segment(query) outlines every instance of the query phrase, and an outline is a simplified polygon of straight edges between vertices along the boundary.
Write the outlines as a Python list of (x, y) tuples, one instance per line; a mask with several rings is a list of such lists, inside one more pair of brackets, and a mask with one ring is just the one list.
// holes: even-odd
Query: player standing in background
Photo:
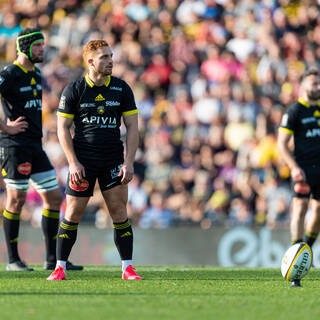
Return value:
[[(83, 55), (89, 71), (86, 76), (68, 85), (62, 93), (58, 111), (58, 136), (69, 163), (69, 173), (66, 191), (67, 197), (67, 205), (65, 217), (59, 227), (57, 251), (57, 266), (55, 271), (49, 276), (47, 280), (65, 280), (65, 264), (76, 240), (78, 226), (90, 197), (92, 196), (96, 180), (98, 179), (99, 186), (113, 222), (114, 230), (114, 240), (122, 261), (122, 279), (141, 280), (132, 267), (133, 239), (133, 234), (130, 222), (127, 216), (128, 184), (133, 176), (133, 164), (139, 140), (138, 127), (138, 111), (136, 107), (133, 94), (127, 83), (118, 78), (111, 76), (113, 66), (112, 51), (105, 40), (92, 40), (85, 45)], [(126, 155), (124, 159), (123, 144), (120, 138), (120, 128), (122, 117), (127, 130), (126, 141)], [(70, 131), (73, 123), (76, 131), (72, 140)]]
[[(34, 64), (43, 61), (44, 47), (44, 35), (36, 28), (27, 28), (19, 33), (17, 40), (17, 49), (18, 55), (17, 60), (3, 70), (0, 74), (0, 91), (2, 105), (6, 120), (2, 125), (5, 129), (0, 136), (0, 160), (2, 167), (2, 174), (6, 183), (7, 193), (6, 207), (3, 213), (3, 225), (8, 252), (9, 263), (6, 268), (9, 271), (33, 271), (21, 259), (18, 252), (18, 239), (21, 210), (25, 202), (30, 178), (30, 181), (41, 197), (43, 202), (42, 230), (45, 238), (46, 250), (46, 260), (43, 268), (50, 270), (54, 269), (56, 261), (56, 242), (59, 220), (59, 213), (62, 197), (56, 177), (56, 173), (42, 147), (42, 80), (40, 70)], [(22, 132), (12, 135), (12, 128), (8, 130), (7, 126), (20, 122), (20, 128), (23, 128)], [(83, 266), (74, 266), (69, 262), (68, 267), (79, 270)]]
[[(311, 247), (315, 241), (320, 231), (320, 100), (320, 74), (318, 69), (309, 69), (303, 75), (301, 81), (301, 97), (287, 109), (283, 116), (278, 135), (278, 146), (280, 154), (290, 169), (294, 194), (292, 202), (290, 226), (292, 244), (298, 243), (304, 241)], [(304, 227), (305, 215), (307, 211), (310, 197), (312, 198), (311, 203), (312, 211), (311, 216), (307, 223), (305, 235), (304, 234)], [(289, 147), (291, 137), (293, 137), (294, 147), (293, 156)]]

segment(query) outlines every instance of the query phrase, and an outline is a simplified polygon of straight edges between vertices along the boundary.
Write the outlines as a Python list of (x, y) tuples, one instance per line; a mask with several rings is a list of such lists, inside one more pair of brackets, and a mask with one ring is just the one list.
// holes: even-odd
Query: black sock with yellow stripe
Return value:
[(316, 240), (318, 236), (318, 233), (316, 233), (306, 232), (304, 238), (304, 242), (306, 242), (311, 248), (312, 246)]
[(77, 236), (78, 223), (76, 223), (70, 222), (65, 219), (64, 219), (60, 222), (59, 231), (58, 229), (57, 250), (57, 260), (67, 261), (70, 254), (72, 248), (76, 240)]
[(8, 252), (8, 256), (9, 262), (10, 263), (14, 262), (21, 259), (20, 258), (18, 252), (18, 238), (19, 230), (20, 218), (20, 214), (10, 212), (4, 209), (3, 214), (3, 225), (6, 242)]
[(56, 261), (56, 247), (57, 237), (59, 225), (59, 219), (60, 215), (59, 212), (60, 211), (43, 209), (42, 215), (42, 219), (41, 223), (42, 229), (44, 235), (46, 248), (46, 261), (50, 263), (55, 263)]
[(114, 241), (115, 243), (121, 258), (121, 260), (131, 260), (132, 258), (133, 246), (133, 234), (131, 224), (129, 220), (127, 218), (127, 220), (121, 223), (113, 223), (114, 231)]

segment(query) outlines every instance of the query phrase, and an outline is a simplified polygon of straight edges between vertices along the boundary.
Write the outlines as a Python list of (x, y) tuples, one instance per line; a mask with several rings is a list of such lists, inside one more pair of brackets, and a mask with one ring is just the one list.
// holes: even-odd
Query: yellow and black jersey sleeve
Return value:
[(283, 114), (280, 126), (279, 125), (279, 130), (282, 131), (283, 131), (289, 134), (294, 134), (294, 133), (297, 128), (299, 121), (298, 107), (297, 104), (294, 104), (289, 107), (288, 108), (284, 114)]
[(3, 97), (5, 93), (14, 83), (15, 77), (14, 73), (9, 71), (13, 68), (8, 67), (0, 72), (0, 98), (2, 95)]
[(77, 112), (76, 107), (79, 103), (78, 91), (75, 83), (74, 82), (70, 84), (63, 90), (60, 100), (57, 113), (57, 116), (73, 119), (76, 113)]
[(134, 114), (138, 114), (138, 110), (136, 106), (134, 97), (133, 93), (131, 89), (127, 83), (123, 81), (123, 92), (121, 104), (122, 110), (122, 116), (128, 116)]

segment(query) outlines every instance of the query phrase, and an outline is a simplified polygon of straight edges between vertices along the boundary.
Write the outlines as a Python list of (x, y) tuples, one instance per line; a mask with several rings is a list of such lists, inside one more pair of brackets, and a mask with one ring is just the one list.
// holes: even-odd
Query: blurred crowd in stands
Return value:
[[(61, 92), (68, 83), (83, 75), (85, 70), (82, 60), (82, 46), (91, 39), (106, 39), (114, 51), (114, 75), (123, 78), (133, 89), (139, 111), (139, 121), (141, 141), (136, 158), (134, 179), (129, 186), (129, 214), (135, 226), (162, 228), (193, 225), (206, 229), (216, 226), (267, 225), (272, 228), (289, 226), (290, 172), (279, 157), (276, 144), (277, 129), (284, 109), (299, 97), (299, 78), (306, 68), (320, 63), (320, 24), (319, 5), (317, 1), (264, 0), (93, 0), (89, 1), (71, 0), (22, 0), (10, 1), (0, 0), (0, 65), (5, 66), (16, 58), (15, 39), (21, 28), (40, 26), (46, 37), (46, 62), (39, 66), (44, 76), (43, 117), (44, 146), (57, 171), (61, 186), (65, 186), (68, 167), (56, 135), (56, 112)], [(87, 221), (94, 222), (98, 228), (108, 227), (111, 223), (106, 214), (107, 209), (97, 191), (90, 203), (86, 217)], [(41, 216), (41, 200), (31, 188), (28, 194), (28, 206), (23, 217), (38, 226)]]

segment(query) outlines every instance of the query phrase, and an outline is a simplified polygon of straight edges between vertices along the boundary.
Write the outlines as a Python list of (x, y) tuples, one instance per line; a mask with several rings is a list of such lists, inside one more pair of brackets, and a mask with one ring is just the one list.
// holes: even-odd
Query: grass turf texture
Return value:
[(192, 267), (171, 266), (165, 267), (138, 267), (137, 271), (145, 279), (141, 281), (121, 281), (120, 267), (100, 266), (86, 266), (84, 271), (67, 272), (67, 281), (45, 281), (50, 272), (41, 270), (42, 266), (33, 264), (37, 271), (19, 273), (5, 272), (5, 265), (0, 265), (0, 319), (20, 320), (37, 319), (47, 320), (54, 319), (118, 319), (153, 319), (193, 319), (260, 319), (320, 319), (320, 308), (319, 304), (320, 292), (320, 272), (313, 268), (302, 281), (303, 288), (289, 288), (289, 283), (282, 278), (279, 269), (267, 269)]

